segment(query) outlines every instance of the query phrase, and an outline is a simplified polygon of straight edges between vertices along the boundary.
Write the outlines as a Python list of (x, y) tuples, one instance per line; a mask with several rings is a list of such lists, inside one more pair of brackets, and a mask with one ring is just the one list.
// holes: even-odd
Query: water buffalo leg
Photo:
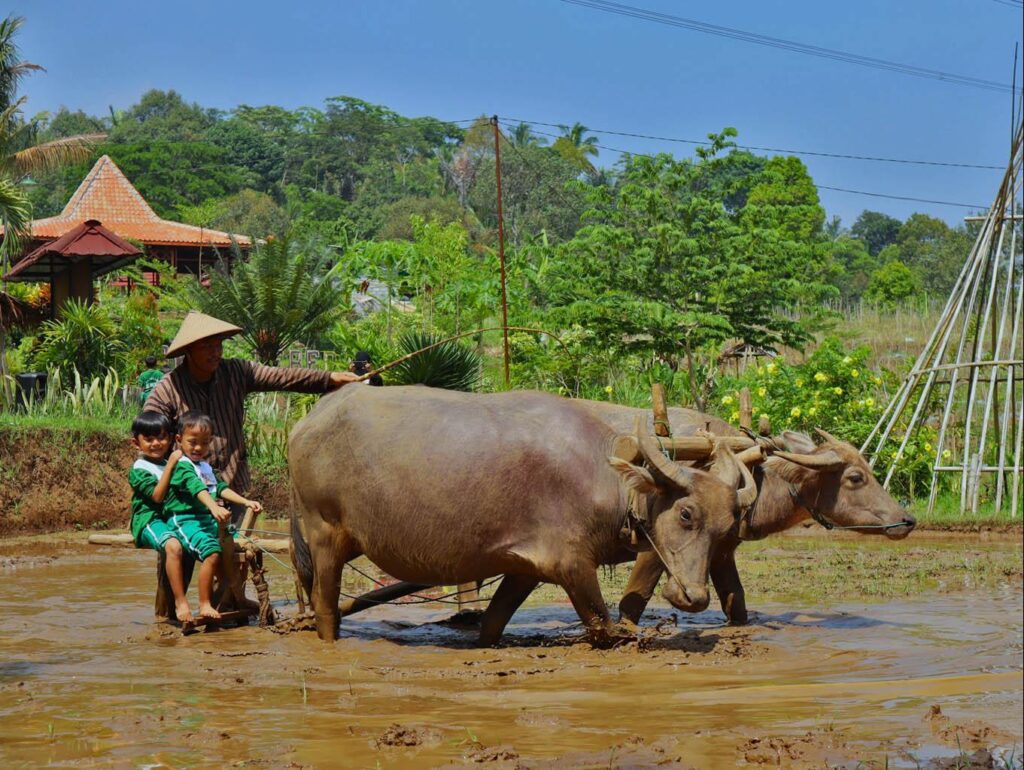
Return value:
[(745, 625), (748, 621), (744, 591), (735, 562), (735, 553), (733, 549), (723, 553), (717, 554), (711, 563), (710, 574), (712, 582), (728, 622), (733, 625)]
[(607, 607), (601, 592), (597, 576), (596, 567), (587, 565), (572, 569), (562, 576), (562, 584), (573, 605), (595, 643), (602, 644), (610, 643), (616, 636)]
[(652, 550), (638, 554), (622, 598), (619, 604), (619, 611), (620, 621), (626, 621), (637, 625), (643, 612), (654, 593), (663, 571), (663, 566), (658, 556)]
[(521, 575), (505, 575), (485, 611), (481, 620), (481, 627), (478, 643), (480, 647), (490, 647), (497, 643), (510, 619), (540, 581), (536, 577)]
[(345, 536), (327, 532), (311, 533), (310, 548), (313, 564), (313, 584), (310, 598), (316, 621), (317, 633), (320, 639), (327, 641), (336, 640), (338, 635), (340, 582), (343, 565), (349, 560), (357, 555)]

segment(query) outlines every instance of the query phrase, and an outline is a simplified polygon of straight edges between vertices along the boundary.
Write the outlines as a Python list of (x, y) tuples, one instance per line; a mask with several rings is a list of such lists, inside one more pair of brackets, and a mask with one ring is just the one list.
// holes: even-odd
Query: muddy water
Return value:
[(452, 609), (435, 605), (379, 608), (343, 621), (343, 639), (328, 647), (308, 633), (280, 636), (253, 627), (185, 637), (151, 624), (152, 557), (146, 553), (75, 546), (21, 547), (0, 550), (0, 767), (317, 767), (416, 768), (466, 764), (477, 767), (615, 767), (848, 766), (909, 767), (983, 747), (1022, 751), (1022, 590), (1015, 584), (987, 593), (931, 594), (885, 603), (838, 603), (825, 607), (759, 603), (754, 625), (736, 630), (721, 626), (718, 612), (682, 617), (672, 626), (668, 607), (655, 605), (650, 621), (664, 620), (660, 635), (651, 631), (644, 645), (599, 652), (575, 641), (577, 618), (566, 602), (529, 607), (515, 616), (505, 648), (474, 650), (471, 632), (438, 624)]

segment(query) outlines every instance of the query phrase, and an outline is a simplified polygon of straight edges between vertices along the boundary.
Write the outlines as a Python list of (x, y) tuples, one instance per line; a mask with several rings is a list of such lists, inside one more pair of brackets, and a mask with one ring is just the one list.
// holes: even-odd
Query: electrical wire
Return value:
[[(844, 153), (835, 153), (820, 151), (800, 150), (737, 144), (738, 149), (763, 152), (773, 152), (798, 155), (902, 164), (993, 170), (1005, 170), (1005, 166), (997, 165), (978, 164), (882, 157)], [(692, 145), (708, 146), (712, 143), (708, 141), (659, 136), (648, 134), (587, 127), (588, 130), (596, 134), (610, 135)], [(562, 128), (564, 124), (529, 120), (505, 116), (504, 120), (524, 123), (533, 126), (545, 126), (553, 128)]]
[(1012, 86), (999, 82), (905, 64), (835, 49), (812, 45), (668, 14), (606, 0), (561, 0), (561, 2), (589, 9), (732, 39), (769, 47), (902, 74), (998, 92), (1011, 92)]
[[(957, 207), (975, 210), (985, 210), (989, 207), (984, 205), (945, 201), (865, 191), (829, 186), (813, 182), (817, 188), (853, 194), (863, 195), (873, 197)], [(637, 157), (654, 158), (652, 154), (635, 152), (600, 144), (595, 144), (594, 146), (600, 149)], [(560, 138), (558, 135), (541, 131), (533, 131), (538, 135), (549, 137)]]

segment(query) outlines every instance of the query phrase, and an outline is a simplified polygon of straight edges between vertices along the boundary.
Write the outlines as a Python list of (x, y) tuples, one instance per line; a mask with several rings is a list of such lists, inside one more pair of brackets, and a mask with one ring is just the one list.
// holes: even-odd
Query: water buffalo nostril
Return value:
[(916, 526), (916, 519), (911, 516), (907, 516), (902, 519), (904, 524), (911, 527)]

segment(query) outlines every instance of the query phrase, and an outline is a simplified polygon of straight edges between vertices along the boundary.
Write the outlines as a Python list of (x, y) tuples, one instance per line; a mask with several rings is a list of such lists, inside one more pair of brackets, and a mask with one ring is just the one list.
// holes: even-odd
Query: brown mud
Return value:
[[(455, 607), (433, 603), (380, 607), (343, 620), (340, 641), (326, 646), (311, 633), (275, 634), (251, 626), (183, 637), (172, 627), (152, 625), (153, 558), (148, 552), (87, 547), (78, 540), (0, 540), (0, 767), (70, 767), (452, 768), (831, 767), (1018, 767), (1024, 738), (1022, 660), (1024, 595), (1017, 570), (1000, 567), (993, 582), (957, 582), (956, 589), (927, 587), (914, 596), (806, 600), (799, 591), (782, 601), (782, 589), (747, 581), (754, 623), (742, 628), (725, 627), (716, 611), (680, 616), (656, 602), (645, 621), (644, 643), (597, 651), (581, 640), (578, 619), (566, 600), (549, 591), (515, 615), (501, 648), (475, 649), (473, 628), (444, 623)], [(791, 575), (802, 581), (833, 580), (831, 565), (851, 552), (868, 565), (895, 545), (864, 537), (845, 550), (822, 540), (780, 541), (752, 554), (796, 562)], [(977, 540), (969, 549), (1000, 565), (1021, 561), (1018, 542)], [(898, 553), (947, 565), (957, 543), (917, 544)], [(272, 593), (287, 616), (287, 575), (272, 561)], [(350, 580), (345, 590), (365, 588)]]

